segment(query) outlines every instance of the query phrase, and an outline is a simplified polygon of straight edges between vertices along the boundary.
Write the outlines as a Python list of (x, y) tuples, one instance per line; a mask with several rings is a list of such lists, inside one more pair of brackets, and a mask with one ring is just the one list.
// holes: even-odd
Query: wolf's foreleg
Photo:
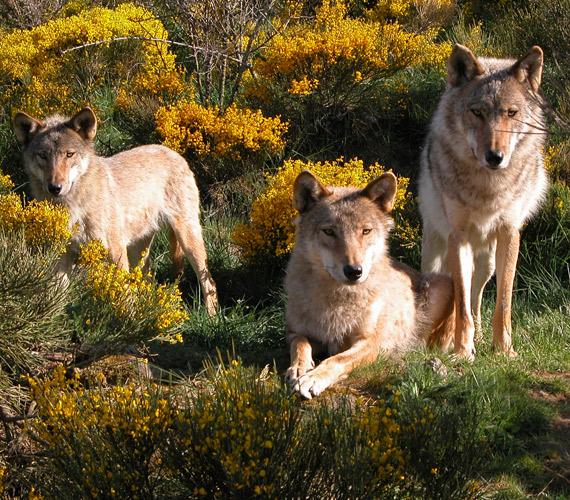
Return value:
[(510, 356), (517, 356), (512, 346), (511, 317), (511, 310), (513, 285), (520, 243), (520, 234), (518, 228), (511, 226), (502, 226), (497, 232), (497, 247), (496, 254), (497, 276), (497, 297), (493, 320), (493, 346), (496, 352), (504, 353)]
[(312, 347), (307, 337), (294, 334), (289, 334), (291, 365), (288, 369), (285, 376), (287, 381), (291, 387), (294, 387), (297, 383), (300, 377), (310, 370), (314, 368), (314, 362), (312, 356)]
[(489, 244), (488, 251), (481, 252), (475, 257), (474, 264), (473, 280), (471, 296), (472, 304), (472, 313), (474, 317), (477, 340), (482, 339), (481, 311), (482, 297), (485, 286), (495, 271), (495, 263), (496, 241), (493, 239)]
[(369, 337), (361, 336), (349, 349), (326, 359), (314, 369), (309, 371), (299, 378), (293, 389), (298, 392), (304, 397), (309, 399), (320, 394), (328, 387), (347, 376), (355, 368), (363, 364), (372, 362), (377, 358), (379, 349), (378, 345)]
[(446, 255), (447, 251), (447, 243), (444, 238), (442, 238), (426, 219), (425, 219), (422, 234), (421, 268), (422, 273), (446, 273), (448, 270)]
[(73, 264), (75, 259), (75, 255), (72, 251), (68, 249), (62, 256), (55, 267), (55, 271), (56, 275), (63, 285), (67, 285), (69, 282), (69, 277), (73, 268)]
[(456, 320), (455, 339), (455, 353), (459, 356), (464, 357), (470, 360), (474, 359), (475, 352), (474, 343), (474, 324), (471, 307), (471, 288), (473, 272), (473, 252), (472, 247), (463, 231), (459, 230), (455, 230), (450, 233), (448, 241), (448, 263), (452, 275), (455, 295)]

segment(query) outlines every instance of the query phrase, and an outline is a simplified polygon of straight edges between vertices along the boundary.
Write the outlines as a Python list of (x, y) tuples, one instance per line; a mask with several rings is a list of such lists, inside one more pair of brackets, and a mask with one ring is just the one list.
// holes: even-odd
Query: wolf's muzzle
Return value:
[(490, 168), (495, 169), (499, 167), (502, 162), (504, 158), (504, 153), (499, 150), (489, 150), (485, 155), (485, 159), (487, 163)]
[(54, 184), (50, 183), (49, 185), (48, 183), (48, 189), (49, 193), (55, 196), (59, 196), (62, 190), (62, 185), (58, 184)]
[(343, 269), (343, 272), (347, 279), (351, 281), (356, 281), (362, 276), (363, 270), (361, 266), (359, 265), (354, 266), (350, 265), (345, 265)]

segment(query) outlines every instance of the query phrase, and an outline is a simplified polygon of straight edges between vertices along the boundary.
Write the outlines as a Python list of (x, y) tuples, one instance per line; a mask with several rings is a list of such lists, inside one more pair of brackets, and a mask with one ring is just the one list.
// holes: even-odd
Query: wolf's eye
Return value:
[(325, 235), (332, 237), (336, 236), (334, 230), (329, 228), (326, 228), (321, 231), (323, 231)]
[(513, 117), (517, 114), (518, 110), (513, 109), (509, 109), (507, 113), (508, 115), (508, 117)]
[(473, 108), (472, 107), (471, 111), (473, 114), (475, 116), (480, 118), (482, 115), (481, 111), (479, 109)]
[(72, 151), (68, 151), (66, 155), (68, 159), (69, 158), (70, 158), (74, 156), (75, 154), (76, 153)]
[(373, 230), (369, 228), (366, 228), (362, 230), (362, 234), (364, 235), (368, 235)]
[(48, 156), (46, 152), (39, 152), (38, 155), (38, 157), (44, 160), (46, 160)]

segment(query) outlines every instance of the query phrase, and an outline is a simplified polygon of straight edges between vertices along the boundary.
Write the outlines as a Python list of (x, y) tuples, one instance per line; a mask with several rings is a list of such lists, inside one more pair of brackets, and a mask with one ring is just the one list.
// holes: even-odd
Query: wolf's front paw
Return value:
[(306, 399), (310, 399), (319, 395), (328, 387), (330, 386), (332, 382), (329, 378), (319, 374), (314, 370), (308, 372), (299, 378), (298, 382), (293, 387), (293, 389)]
[(464, 346), (456, 347), (454, 353), (451, 357), (459, 360), (465, 360), (469, 362), (474, 362), (475, 358), (476, 351), (474, 345)]
[(504, 355), (510, 358), (516, 358), (519, 354), (514, 350), (512, 346), (497, 345), (493, 345), (493, 350), (495, 354)]
[(288, 368), (285, 374), (285, 378), (290, 387), (294, 389), (300, 377), (302, 377), (307, 371), (311, 369), (309, 366), (309, 368), (297, 365), (295, 365)]

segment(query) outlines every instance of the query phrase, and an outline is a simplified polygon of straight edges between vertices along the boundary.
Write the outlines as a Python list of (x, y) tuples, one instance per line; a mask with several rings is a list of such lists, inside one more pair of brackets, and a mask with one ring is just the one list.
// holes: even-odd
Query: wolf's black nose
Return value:
[(490, 166), (496, 167), (500, 165), (504, 157), (504, 154), (499, 150), (490, 150), (486, 152), (485, 158), (487, 162)]
[(351, 266), (353, 265), (345, 265), (343, 269), (344, 275), (351, 281), (357, 281), (362, 275), (362, 267), (359, 265)]
[(62, 185), (56, 184), (50, 184), (52, 183), (48, 184), (48, 191), (53, 195), (58, 196), (60, 193), (62, 189)]

